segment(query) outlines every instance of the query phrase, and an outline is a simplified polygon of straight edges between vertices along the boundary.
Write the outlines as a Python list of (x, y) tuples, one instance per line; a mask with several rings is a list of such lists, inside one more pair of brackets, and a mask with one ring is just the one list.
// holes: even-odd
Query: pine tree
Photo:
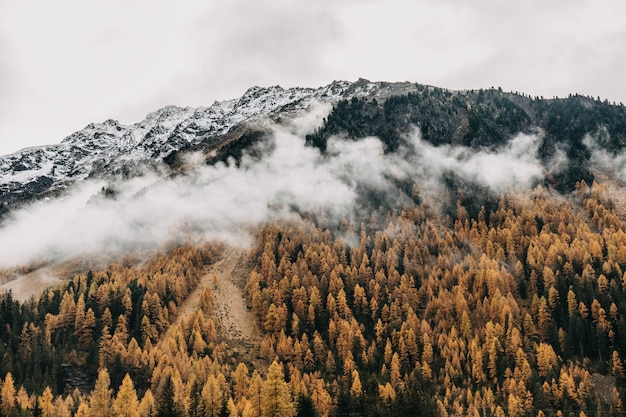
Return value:
[(98, 377), (94, 389), (91, 394), (89, 405), (92, 417), (111, 417), (112, 391), (110, 388), (110, 377), (108, 372), (105, 368), (101, 368), (98, 373)]
[(116, 417), (138, 417), (139, 415), (138, 411), (139, 403), (132, 379), (128, 373), (127, 373), (124, 378), (120, 387), (117, 395), (113, 403), (113, 415)]
[(319, 417), (319, 414), (315, 408), (312, 398), (309, 396), (301, 393), (298, 398), (297, 405), (296, 413), (296, 417)]
[(156, 417), (182, 417), (182, 414), (179, 409), (174, 399), (174, 385), (172, 379), (170, 375), (168, 375), (165, 380), (160, 391), (160, 394), (158, 398), (157, 411)]
[(291, 417), (295, 415), (295, 410), (288, 384), (284, 380), (284, 374), (281, 366), (275, 360), (270, 366), (268, 370), (268, 375), (263, 387), (262, 404), (262, 417)]
[(188, 413), (189, 417), (200, 417), (204, 416), (204, 411), (202, 395), (202, 389), (203, 387), (198, 380), (199, 379), (194, 379), (190, 392), (189, 397), (189, 409)]

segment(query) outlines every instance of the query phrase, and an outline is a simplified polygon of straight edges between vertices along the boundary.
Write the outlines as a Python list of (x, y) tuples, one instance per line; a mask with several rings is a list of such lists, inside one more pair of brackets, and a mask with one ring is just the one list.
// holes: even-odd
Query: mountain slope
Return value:
[(65, 187), (75, 181), (91, 177), (104, 177), (115, 174), (132, 175), (134, 171), (141, 171), (142, 167), (160, 163), (171, 153), (203, 141), (209, 147), (219, 143), (221, 137), (234, 127), (242, 123), (271, 115), (280, 111), (295, 111), (306, 107), (314, 100), (329, 101), (346, 89), (342, 83), (315, 90), (310, 89), (250, 88), (240, 99), (214, 103), (210, 107), (194, 109), (189, 108), (167, 107), (148, 115), (145, 120), (130, 126), (122, 125), (113, 120), (92, 124), (63, 140), (60, 144), (26, 149), (0, 158), (0, 200), (7, 203), (27, 200)]
[[(368, 82), (357, 84), (335, 82), (327, 86), (316, 89), (298, 88), (284, 89), (278, 86), (266, 88), (252, 87), (241, 98), (215, 103), (209, 107), (191, 108), (166, 107), (148, 115), (143, 121), (132, 125), (122, 125), (114, 120), (91, 124), (67, 137), (59, 144), (25, 149), (0, 158), (0, 202), (6, 205), (28, 201), (32, 198), (41, 198), (61, 190), (76, 181), (93, 177), (105, 177), (117, 174), (126, 175), (136, 175), (146, 168), (162, 162), (173, 153), (200, 145), (207, 152), (228, 139), (224, 136), (230, 131), (246, 123), (265, 118), (278, 117), (288, 117), (305, 109), (315, 102), (335, 102), (341, 98), (371, 94), (381, 89), (380, 85)], [(387, 92), (395, 91), (395, 87)]]
[(234, 145), (244, 134), (248, 123), (265, 118), (277, 120), (300, 113), (314, 103), (332, 103), (335, 108), (319, 131), (307, 138), (309, 143), (323, 150), (330, 135), (341, 134), (356, 138), (372, 135), (381, 138), (388, 150), (395, 150), (412, 127), (418, 126), (424, 139), (437, 146), (445, 144), (462, 145), (476, 148), (501, 146), (514, 134), (540, 128), (545, 134), (540, 149), (540, 156), (545, 163), (560, 149), (570, 158), (570, 166), (555, 177), (554, 183), (560, 190), (572, 190), (575, 182), (581, 179), (591, 182), (593, 177), (585, 167), (590, 154), (583, 142), (586, 135), (598, 136), (602, 148), (610, 152), (620, 151), (626, 145), (626, 109), (622, 107), (580, 96), (548, 100), (494, 90), (451, 91), (417, 84), (373, 82), (360, 80), (354, 83), (338, 82), (316, 89), (293, 88), (286, 90), (279, 87), (251, 88), (240, 98), (197, 109), (168, 107), (150, 114), (141, 122), (126, 126), (112, 120), (90, 125), (64, 139), (60, 144), (26, 149), (0, 158), (0, 202), (4, 208), (58, 193), (76, 181), (88, 178), (105, 178), (115, 175), (134, 176), (163, 162), (172, 163), (178, 153), (187, 150), (200, 150), (208, 154), (214, 149), (221, 150), (226, 144), (225, 153), (248, 146), (245, 141)]
[(572, 191), (576, 181), (584, 179), (590, 184), (594, 177), (589, 170), (589, 160), (593, 149), (585, 140), (589, 135), (598, 140), (601, 148), (608, 153), (620, 153), (626, 145), (626, 108), (622, 105), (618, 106), (581, 96), (571, 96), (566, 99), (554, 99), (532, 98), (499, 90), (455, 91), (419, 86), (417, 91), (390, 98), (381, 103), (375, 100), (354, 99), (340, 102), (329, 116), (326, 124), (316, 133), (307, 137), (308, 143), (325, 150), (327, 138), (342, 133), (354, 139), (372, 135), (381, 138), (389, 151), (395, 150), (414, 125), (419, 127), (422, 137), (436, 146), (449, 145), (459, 145), (474, 148), (496, 149), (505, 145), (508, 139), (520, 132), (538, 132), (542, 135), (538, 156), (548, 171), (553, 171), (550, 162), (561, 151), (568, 159), (568, 166), (552, 178), (552, 184), (562, 191)]
[[(128, 401), (141, 416), (170, 415), (197, 417), (201, 415), (259, 416), (279, 402), (285, 414), (393, 416), (504, 416), (623, 415), (626, 396), (626, 226), (623, 215), (626, 174), (626, 109), (586, 97), (546, 100), (495, 90), (451, 91), (408, 83), (377, 83), (361, 80), (354, 83), (339, 82), (319, 89), (252, 88), (241, 98), (200, 109), (164, 108), (131, 127), (112, 121), (89, 126), (57, 145), (25, 150), (3, 158), (3, 202), (12, 210), (0, 228), (0, 277), (14, 280), (20, 299), (9, 293), (0, 296), (0, 415), (45, 416), (99, 415)], [(52, 274), (56, 286), (27, 298), (29, 286), (38, 291)]]

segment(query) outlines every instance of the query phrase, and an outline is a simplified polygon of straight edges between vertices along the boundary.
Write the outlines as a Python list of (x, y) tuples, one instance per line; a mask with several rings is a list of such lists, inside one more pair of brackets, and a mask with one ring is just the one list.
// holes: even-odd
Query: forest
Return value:
[[(146, 258), (130, 255), (67, 277), (62, 283), (22, 302), (9, 292), (0, 296), (0, 417), (133, 417), (454, 416), (571, 417), (625, 415), (626, 388), (626, 210), (614, 192), (624, 190), (616, 181), (596, 179), (589, 167), (590, 155), (582, 141), (588, 132), (606, 131), (604, 146), (608, 152), (620, 151), (626, 143), (625, 108), (576, 95), (564, 100), (533, 99), (492, 89), (452, 94), (446, 90), (421, 87), (418, 92), (381, 101), (356, 98), (339, 102), (318, 130), (305, 139), (323, 155), (329, 136), (341, 134), (352, 140), (375, 134), (389, 153), (398, 149), (411, 126), (419, 126), (422, 137), (434, 145), (449, 143), (477, 148), (498, 148), (511, 134), (539, 125), (544, 131), (538, 156), (545, 162), (565, 143), (570, 166), (528, 189), (497, 194), (452, 176), (445, 178), (446, 192), (433, 202), (419, 183), (399, 183), (378, 200), (367, 189), (358, 216), (329, 222), (323, 213), (304, 213), (270, 221), (255, 230), (252, 245), (237, 249), (223, 242), (190, 240), (184, 244), (171, 244)], [(232, 274), (235, 268), (241, 276), (231, 280), (241, 298), (250, 336), (232, 338), (232, 323), (225, 319), (224, 290), (213, 273)], [(236, 163), (247, 147), (263, 138), (252, 131), (208, 163), (231, 157)], [(235, 250), (244, 258), (231, 258)]]
[[(0, 301), (1, 412), (2, 416), (331, 416), (335, 415), (544, 416), (622, 415), (626, 384), (626, 226), (605, 186), (582, 181), (569, 199), (558, 198), (540, 185), (527, 194), (501, 194), (497, 208), (470, 216), (458, 196), (456, 214), (443, 216), (425, 201), (396, 211), (381, 208), (360, 224), (345, 220), (340, 230), (325, 229), (312, 218), (268, 223), (258, 233), (256, 244), (248, 253), (251, 270), (245, 284), (246, 301), (259, 333), (258, 354), (253, 358), (235, 354), (220, 335), (211, 286), (198, 287), (202, 274), (221, 257), (226, 247), (220, 243), (189, 244), (171, 248), (141, 264), (122, 259), (101, 270), (76, 275), (63, 284), (21, 304), (6, 293)], [(200, 290), (198, 308), (180, 320), (179, 309), (193, 290)]]

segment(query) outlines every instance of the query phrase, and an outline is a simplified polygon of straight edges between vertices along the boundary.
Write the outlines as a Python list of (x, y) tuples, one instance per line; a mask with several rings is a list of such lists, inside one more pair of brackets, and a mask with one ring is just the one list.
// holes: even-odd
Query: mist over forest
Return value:
[[(31, 154), (11, 156), (13, 172), (3, 180), (0, 226), (0, 278), (7, 293), (0, 297), (0, 379), (0, 413), (4, 416), (232, 416), (437, 415), (507, 416), (622, 415), (626, 393), (626, 193), (626, 109), (618, 105), (578, 95), (550, 100), (497, 90), (454, 91), (412, 84), (358, 83), (330, 85), (320, 92), (255, 88), (246, 93), (246, 102), (271, 103), (273, 109), (215, 135), (199, 118), (207, 110), (169, 109), (153, 115), (161, 124), (141, 132), (144, 138), (164, 136), (156, 157), (144, 165), (130, 159), (118, 169), (94, 173), (83, 180), (37, 188), (25, 182), (21, 193), (12, 194)], [(107, 121), (71, 136), (72, 140), (117, 140), (133, 128)], [(318, 93), (308, 106), (285, 97)], [(55, 287), (45, 287), (46, 277), (54, 277)]]

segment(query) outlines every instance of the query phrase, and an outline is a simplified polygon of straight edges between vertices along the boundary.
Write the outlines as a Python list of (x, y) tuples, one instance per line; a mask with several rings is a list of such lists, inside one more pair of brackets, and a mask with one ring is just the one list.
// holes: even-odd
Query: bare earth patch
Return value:
[(37, 298), (46, 290), (56, 286), (62, 282), (72, 278), (74, 275), (86, 272), (88, 270), (101, 265), (101, 262), (92, 260), (73, 260), (44, 265), (24, 274), (16, 274), (16, 277), (5, 283), (0, 286), (0, 295), (10, 291), (13, 298), (21, 302), (26, 301), (32, 297)]
[(28, 265), (11, 270), (0, 270), (0, 295), (11, 290), (13, 298), (21, 302), (26, 301), (32, 297), (38, 299), (43, 292), (73, 278), (76, 274), (86, 274), (89, 270), (93, 271), (104, 270), (113, 262), (120, 262), (123, 266), (140, 265), (146, 259), (153, 255), (150, 251), (137, 251), (126, 254), (123, 258), (115, 258), (99, 256), (79, 257), (68, 260)]
[(591, 380), (593, 384), (596, 394), (602, 398), (608, 403), (611, 403), (612, 398), (611, 394), (613, 389), (617, 385), (614, 377), (610, 375), (603, 375), (595, 373), (591, 375)]
[(225, 343), (229, 358), (234, 362), (243, 361), (257, 366), (261, 365), (258, 353), (261, 339), (257, 328), (254, 323), (253, 315), (247, 307), (243, 289), (252, 267), (246, 250), (228, 247), (227, 246), (218, 261), (211, 265), (196, 288), (188, 297), (179, 310), (178, 320), (186, 319), (199, 308), (200, 296), (204, 288), (209, 287), (215, 296), (214, 307), (214, 318), (217, 328), (219, 341)]
[(59, 274), (58, 267), (52, 266), (46, 266), (29, 273), (21, 276), (0, 286), (0, 295), (10, 291), (13, 298), (21, 302), (25, 301), (32, 297), (39, 295), (45, 290), (56, 285), (63, 280)]

